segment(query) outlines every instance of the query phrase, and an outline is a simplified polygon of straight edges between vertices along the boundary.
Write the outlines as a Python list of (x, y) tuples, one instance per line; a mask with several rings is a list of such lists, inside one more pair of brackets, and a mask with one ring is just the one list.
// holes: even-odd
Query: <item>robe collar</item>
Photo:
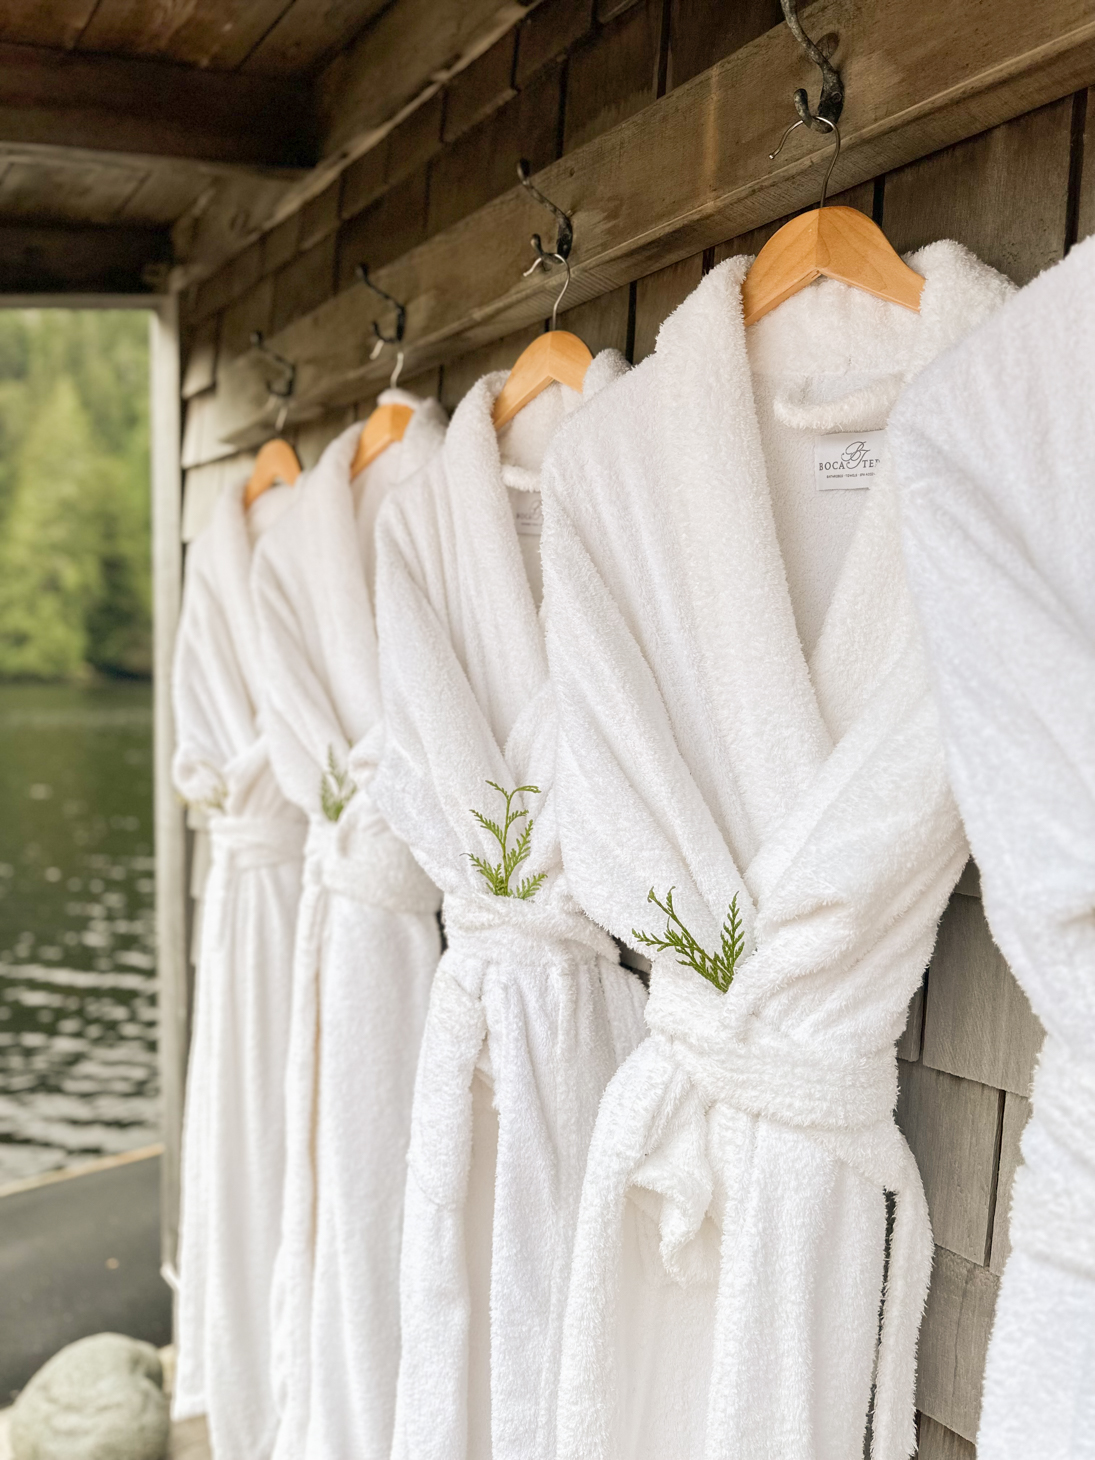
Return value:
[[(752, 259), (741, 255), (714, 269), (663, 325), (657, 343), (655, 409), (664, 446), (662, 491), (689, 575), (682, 587), (704, 670), (710, 709), (746, 796), (760, 841), (782, 821), (843, 737), (852, 733), (903, 637), (916, 631), (902, 566), (894, 489), (886, 476), (873, 485), (842, 567), (812, 662), (808, 666), (798, 635), (772, 510), (741, 302), (741, 285)], [(882, 426), (896, 390), (1000, 304), (1011, 289), (1006, 280), (959, 245), (944, 241), (909, 256), (925, 280), (920, 316), (897, 317), (894, 335), (902, 351), (873, 384), (816, 405), (786, 398), (776, 407), (785, 422), (806, 429), (863, 429), (865, 421)], [(784, 304), (768, 330), (796, 343), (795, 371), (806, 377), (829, 361), (833, 326), (868, 297), (832, 281), (823, 281)], [(900, 307), (871, 300), (868, 312), (883, 330)], [(855, 370), (854, 350), (846, 369)]]

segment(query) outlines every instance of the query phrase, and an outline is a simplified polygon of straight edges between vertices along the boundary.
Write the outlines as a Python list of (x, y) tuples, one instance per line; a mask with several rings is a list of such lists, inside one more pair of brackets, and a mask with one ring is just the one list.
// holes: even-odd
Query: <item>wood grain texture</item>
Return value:
[(193, 66), (231, 70), (238, 66), (284, 13), (292, 0), (156, 0), (101, 0), (76, 43), (81, 51), (118, 55), (154, 57)]
[(166, 156), (281, 167), (307, 166), (314, 160), (308, 93), (295, 82), (259, 77), (230, 76), (147, 60), (101, 56), (0, 44), (0, 140), (28, 144), (47, 144), (151, 156)]
[(334, 180), (324, 191), (308, 201), (300, 211), (299, 249), (307, 250), (339, 226), (341, 178)]
[(544, 0), (519, 27), (517, 61), (515, 71), (515, 85), (522, 87), (536, 71), (553, 60), (562, 58), (591, 28), (593, 15), (592, 0)]
[(1002, 1274), (1010, 1249), (1009, 1225), (1012, 1190), (1015, 1174), (1021, 1162), (1020, 1140), (1031, 1111), (1031, 1102), (1021, 1096), (1008, 1092), (1005, 1097), (996, 1203), (992, 1237), (990, 1269), (997, 1274)]
[(263, 36), (248, 56), (243, 67), (245, 71), (271, 75), (295, 75), (313, 70), (348, 45), (383, 9), (388, 0), (328, 0), (318, 7), (313, 0), (292, 0), (283, 10), (281, 17)]
[(186, 403), (180, 460), (183, 470), (204, 465), (236, 454), (236, 449), (232, 444), (222, 441), (219, 436), (215, 392), (211, 390), (193, 396)]
[(1079, 241), (1095, 233), (1095, 91), (1089, 90), (1086, 96), (1086, 109), (1085, 125), (1082, 137), (1082, 168), (1080, 176), (1077, 215), (1077, 237)]
[(605, 348), (613, 348), (627, 354), (630, 301), (630, 286), (624, 285), (617, 289), (570, 310), (560, 313), (558, 320), (559, 326), (576, 334), (583, 340), (594, 355)]
[(976, 1449), (972, 1443), (937, 1422), (927, 1415), (920, 1417), (919, 1442), (916, 1460), (976, 1460)]
[(635, 364), (654, 351), (658, 332), (663, 322), (698, 285), (703, 277), (703, 256), (702, 252), (638, 280), (636, 287), (635, 321), (633, 355)]
[(484, 51), (525, 15), (524, 7), (498, 0), (397, 0), (386, 7), (352, 44), (335, 57), (318, 79), (317, 106), (322, 156), (330, 156), (350, 144), (354, 138), (384, 124), (409, 103), (441, 72), (459, 57)]
[(274, 277), (273, 306), (270, 330), (277, 331), (330, 298), (334, 290), (336, 250), (336, 236), (332, 234), (311, 248), (299, 254)]
[(182, 165), (175, 159), (150, 159), (141, 168), (141, 180), (118, 214), (118, 220), (167, 229), (194, 204), (211, 183), (209, 173), (200, 166)]
[(782, 17), (779, 0), (740, 0), (729, 6), (722, 0), (671, 0), (668, 84), (670, 88), (684, 83), (781, 23)]
[(344, 218), (355, 214), (378, 199), (384, 192), (412, 174), (418, 172), (441, 147), (441, 131), (444, 118), (445, 94), (439, 91), (396, 127), (376, 146), (363, 154), (347, 168), (342, 177), (341, 213)]
[(942, 920), (929, 973), (921, 1061), (927, 1066), (1021, 1095), (1029, 1095), (1034, 1061), (1045, 1033), (991, 937), (980, 902), (970, 897), (953, 897)]
[[(363, 262), (369, 264), (371, 274), (421, 242), (426, 234), (427, 218), (428, 170), (424, 165), (373, 203), (342, 223), (339, 230), (337, 244), (338, 258), (336, 284), (338, 291), (354, 288), (357, 266)], [(376, 309), (384, 308), (376, 295), (370, 299)]]
[[(816, 197), (817, 163), (825, 147), (800, 133), (775, 164), (767, 156), (787, 119), (787, 93), (814, 78), (786, 27), (770, 32), (542, 172), (535, 182), (576, 219), (573, 294), (576, 304), (808, 204)], [(884, 0), (865, 8), (851, 0), (819, 0), (811, 13), (815, 27), (838, 32), (849, 97), (843, 120), (844, 147), (835, 186), (849, 187), (1073, 90), (1095, 70), (1095, 17), (1089, 0), (1055, 0), (1050, 11), (1016, 0), (978, 0), (954, 10), (943, 28), (922, 8)], [(542, 280), (521, 278), (527, 235), (541, 226), (540, 210), (516, 187), (387, 267), (377, 281), (408, 304), (408, 368), (425, 368), (544, 316), (550, 292)], [(377, 377), (360, 358), (361, 316), (339, 303), (301, 323), (284, 350), (302, 363), (298, 410), (310, 410), (315, 400), (355, 399), (374, 388)], [(255, 385), (237, 376), (225, 394), (226, 429), (245, 439)], [(899, 69), (891, 61), (897, 47), (905, 60)]]
[(54, 160), (27, 159), (6, 164), (0, 173), (0, 217), (10, 221), (111, 223), (120, 216), (144, 180), (146, 173), (127, 163), (114, 163), (109, 160), (89, 165), (85, 162), (70, 163)]
[(918, 1356), (917, 1406), (921, 1411), (970, 1442), (975, 1442), (981, 1403), (981, 1384), (999, 1284), (996, 1274), (937, 1245), (930, 1292), (921, 1329)]
[(895, 247), (902, 253), (941, 238), (954, 238), (1021, 285), (1062, 257), (1065, 241), (1072, 99), (1065, 98), (889, 175), (885, 184), (884, 227)]
[(256, 331), (261, 331), (265, 337), (270, 332), (273, 313), (275, 279), (268, 275), (225, 309), (221, 317), (219, 356), (222, 364), (239, 357), (251, 349), (251, 336)]
[(899, 1091), (896, 1118), (920, 1167), (936, 1243), (979, 1264), (987, 1262), (995, 1191), (997, 1146), (1003, 1099), (1002, 1092), (916, 1064), (899, 1061)]
[(74, 46), (95, 10), (98, 0), (4, 0), (0, 7), (0, 41), (69, 50)]
[(570, 53), (567, 80), (564, 143), (564, 154), (604, 133), (655, 100), (659, 60), (663, 0), (641, 0)]
[(515, 95), (514, 76), (517, 34), (516, 28), (506, 34), (451, 82), (444, 95), (444, 119), (442, 139), (445, 143), (452, 141)]

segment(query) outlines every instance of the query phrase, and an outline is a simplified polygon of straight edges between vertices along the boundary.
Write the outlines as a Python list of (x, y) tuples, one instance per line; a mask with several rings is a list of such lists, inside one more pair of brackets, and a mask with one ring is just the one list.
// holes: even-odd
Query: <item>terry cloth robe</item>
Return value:
[(985, 912), (994, 936), (1046, 1030), (1011, 1206), (1011, 1252), (1003, 1275), (988, 1354), (977, 1453), (980, 1460), (1074, 1460), (1095, 1455), (1095, 519), (1095, 241), (1088, 240), (1019, 295), (1008, 307), (919, 381), (895, 414), (893, 429), (909, 574), (926, 636), (954, 789), (980, 870)]
[[(558, 1340), (581, 1180), (598, 1103), (610, 1075), (642, 1035), (643, 985), (619, 964), (617, 946), (574, 907), (562, 874), (553, 812), (554, 716), (538, 615), (538, 466), (547, 437), (582, 397), (553, 384), (497, 436), (490, 415), (505, 372), (487, 375), (472, 388), (453, 416), (443, 450), (420, 476), (386, 504), (378, 525), (378, 614), (387, 739), (374, 787), (376, 802), (444, 893), (445, 950), (434, 983), (415, 1086), (401, 1272), (402, 1350), (393, 1456), (425, 1460), (549, 1460), (553, 1455)], [(511, 885), (542, 877), (531, 898), (494, 895), (470, 857), (499, 864), (500, 847), (471, 811), (501, 823), (505, 799), (488, 781), (505, 789), (536, 786), (513, 803), (533, 820), (529, 858), (514, 870)], [(585, 394), (624, 366), (618, 354), (605, 352), (589, 369)]]
[(264, 538), (251, 576), (263, 648), (265, 711), (274, 767), (284, 791), (308, 816), (309, 824), (294, 970), (292, 1031), (287, 1082), (288, 1148), (282, 1244), (275, 1287), (275, 1390), (282, 1416), (274, 1456), (291, 1460), (388, 1460), (398, 1360), (398, 1272), (404, 1178), (414, 1074), (430, 985), (440, 954), (439, 893), (375, 808), (368, 791), (383, 732), (373, 608), (374, 526), (379, 503), (398, 482), (434, 453), (443, 438), (444, 416), (437, 403), (393, 391), (380, 397), (415, 409), (405, 434), (351, 482), (350, 468), (362, 428), (358, 422), (329, 445), (288, 514)]
[[(558, 1456), (576, 1460), (849, 1460), (860, 1455), (874, 1378), (873, 1456), (890, 1460), (913, 1451), (915, 1345), (933, 1254), (927, 1211), (917, 1167), (892, 1118), (896, 1092), (895, 1043), (931, 952), (938, 919), (968, 853), (952, 799), (901, 558), (894, 489), (883, 465), (867, 491), (815, 489), (814, 435), (881, 429), (902, 383), (999, 304), (1010, 286), (956, 244), (939, 243), (911, 258), (926, 279), (920, 315), (830, 280), (815, 283), (745, 334), (739, 290), (751, 259), (734, 257), (713, 271), (662, 327), (655, 353), (560, 431), (544, 464), (545, 620), (559, 715), (558, 815), (567, 885), (593, 918), (623, 940), (664, 933), (667, 918), (646, 899), (652, 887), (710, 952), (734, 895), (745, 926), (745, 954), (725, 995), (670, 953), (653, 955), (647, 1039), (614, 1078), (601, 1105), (583, 1192), (563, 1340)], [(896, 1197), (881, 1343), (877, 1345), (889, 1191)]]
[(256, 716), (260, 681), (259, 646), (248, 586), (253, 539), (289, 504), (292, 488), (273, 487), (245, 513), (242, 482), (222, 492), (209, 525), (189, 549), (173, 684), (177, 742), (173, 771), (176, 787), (190, 805), (204, 813), (213, 852), (204, 891), (184, 1126), (178, 1308), (178, 1365), (174, 1402), (176, 1418), (207, 1413), (213, 1455), (219, 1460), (268, 1460), (276, 1419), (270, 1380), (270, 1293), (280, 1226), (285, 1139), (282, 1095), (287, 1056), (294, 928), (300, 889), (304, 820), (282, 795), (270, 766), (267, 744)]

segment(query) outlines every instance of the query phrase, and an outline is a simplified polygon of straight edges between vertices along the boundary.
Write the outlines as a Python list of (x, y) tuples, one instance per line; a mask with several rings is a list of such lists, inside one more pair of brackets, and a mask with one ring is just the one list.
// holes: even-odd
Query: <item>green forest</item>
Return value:
[(148, 319), (143, 311), (0, 310), (0, 679), (81, 680), (98, 674), (144, 676), (151, 670), (151, 599), (148, 404)]

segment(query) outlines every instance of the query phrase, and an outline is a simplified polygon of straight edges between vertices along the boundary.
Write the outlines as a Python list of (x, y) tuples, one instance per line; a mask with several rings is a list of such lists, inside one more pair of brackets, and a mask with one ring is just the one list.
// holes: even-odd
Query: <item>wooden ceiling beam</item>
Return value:
[(171, 240), (166, 230), (128, 227), (50, 227), (0, 223), (0, 294), (133, 294), (158, 292), (164, 286)]
[(311, 96), (309, 86), (286, 79), (188, 68), (163, 62), (83, 54), (22, 45), (0, 44), (0, 142), (78, 147), (87, 150), (182, 158), (280, 169), (312, 166), (315, 160)]

